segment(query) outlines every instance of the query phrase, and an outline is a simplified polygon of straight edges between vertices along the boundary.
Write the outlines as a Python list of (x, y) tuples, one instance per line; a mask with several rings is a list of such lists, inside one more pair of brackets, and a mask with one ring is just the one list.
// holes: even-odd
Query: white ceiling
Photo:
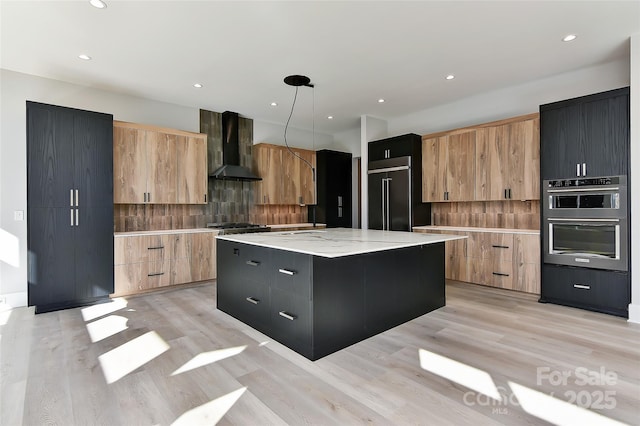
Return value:
[[(107, 0), (107, 9), (95, 9), (86, 0), (66, 1), (0, 1), (1, 34), (1, 68), (187, 106), (218, 111), (231, 110), (253, 119), (284, 124), (289, 114), (295, 89), (282, 83), (285, 76), (292, 74), (309, 75), (316, 89), (301, 87), (292, 126), (310, 129), (315, 118), (315, 131), (332, 134), (358, 126), (360, 115), (367, 114), (387, 120), (473, 95), (629, 56), (629, 35), (640, 32), (640, 1), (439, 1), (315, 1), (256, 1), (139, 1)], [(574, 42), (564, 43), (560, 39), (571, 32), (579, 36)], [(85, 62), (76, 57), (84, 52), (94, 59)], [(455, 80), (444, 80), (447, 74), (455, 74)], [(199, 90), (191, 86), (197, 82), (205, 86)]]

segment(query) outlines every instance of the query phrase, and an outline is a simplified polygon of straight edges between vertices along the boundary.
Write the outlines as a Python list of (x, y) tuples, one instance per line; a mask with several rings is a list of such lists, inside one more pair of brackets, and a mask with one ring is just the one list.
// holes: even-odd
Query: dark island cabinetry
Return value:
[(113, 269), (113, 185), (112, 163), (113, 120), (111, 115), (31, 102), (27, 102), (27, 205), (29, 265), (28, 292), (29, 305), (35, 305), (36, 313), (82, 305), (107, 297), (114, 290)]
[(314, 360), (443, 306), (445, 302), (444, 285), (444, 242), (334, 258), (329, 258), (218, 239), (217, 254), (218, 258), (217, 307), (308, 358)]
[(628, 173), (629, 150), (629, 116), (630, 112), (629, 95), (629, 87), (539, 106), (540, 107), (541, 157), (541, 179), (558, 179), (578, 177), (594, 177), (614, 175), (624, 175)]

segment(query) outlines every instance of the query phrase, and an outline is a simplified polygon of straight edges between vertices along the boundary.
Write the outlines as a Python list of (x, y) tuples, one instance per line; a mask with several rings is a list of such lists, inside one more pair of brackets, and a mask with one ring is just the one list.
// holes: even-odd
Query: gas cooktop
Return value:
[(253, 233), (256, 232), (263, 232), (270, 231), (270, 227), (263, 225), (241, 222), (224, 222), (220, 223), (208, 223), (207, 226), (208, 228), (219, 229), (221, 235), (226, 234)]

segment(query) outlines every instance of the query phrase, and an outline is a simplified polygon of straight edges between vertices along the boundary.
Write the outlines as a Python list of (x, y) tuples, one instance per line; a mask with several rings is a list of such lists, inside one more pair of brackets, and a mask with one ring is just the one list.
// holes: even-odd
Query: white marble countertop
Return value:
[[(313, 223), (294, 223), (290, 224), (275, 224), (265, 225), (267, 226), (274, 230), (280, 229), (284, 230), (288, 228), (313, 228)], [(316, 228), (326, 228), (326, 224), (324, 224), (316, 223)]]
[(408, 232), (351, 229), (347, 228), (330, 228), (330, 229), (241, 234), (221, 235), (215, 237), (218, 239), (295, 252), (308, 254), (321, 257), (332, 258), (430, 244), (451, 240), (467, 238), (459, 235), (431, 234)]
[(218, 234), (219, 230), (215, 229), (203, 228), (192, 228), (190, 229), (179, 229), (167, 230), (145, 231), (140, 231), (118, 232), (114, 232), (114, 237), (123, 237), (136, 236), (153, 235), (178, 234), (187, 233), (202, 233), (206, 232)]
[(425, 231), (434, 230), (447, 231), (478, 232), (505, 233), (513, 233), (526, 234), (539, 235), (541, 231), (533, 229), (520, 229), (498, 228), (467, 227), (445, 226), (417, 226), (413, 227), (413, 231)]

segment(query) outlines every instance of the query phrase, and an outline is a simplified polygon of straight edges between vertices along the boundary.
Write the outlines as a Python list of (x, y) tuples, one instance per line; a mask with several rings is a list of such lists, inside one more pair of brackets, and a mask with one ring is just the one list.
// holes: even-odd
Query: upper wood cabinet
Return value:
[(527, 200), (539, 198), (540, 166), (539, 117), (532, 118), (513, 122), (501, 125), (479, 128), (476, 133), (476, 165), (475, 188), (475, 200), (502, 200), (506, 199)]
[(113, 143), (114, 161), (114, 203), (127, 204), (151, 203), (156, 204), (205, 204), (207, 189), (207, 148), (206, 135), (123, 122), (114, 122), (114, 139)]
[(475, 146), (476, 131), (473, 130), (464, 132), (423, 139), (422, 167), (423, 177), (423, 187), (422, 202), (448, 201), (462, 201), (473, 200), (474, 194)]
[(422, 148), (423, 187), (422, 202), (460, 201), (484, 201), (509, 199), (526, 200), (539, 199), (540, 170), (540, 142), (539, 115), (536, 113), (500, 121), (424, 136)]
[(256, 204), (281, 204), (285, 205), (304, 204), (315, 204), (315, 185), (313, 179), (313, 174), (309, 164), (315, 169), (316, 165), (316, 155), (314, 151), (295, 148), (288, 149), (282, 146), (267, 144), (258, 144), (253, 146), (253, 171), (264, 180), (256, 182)]

